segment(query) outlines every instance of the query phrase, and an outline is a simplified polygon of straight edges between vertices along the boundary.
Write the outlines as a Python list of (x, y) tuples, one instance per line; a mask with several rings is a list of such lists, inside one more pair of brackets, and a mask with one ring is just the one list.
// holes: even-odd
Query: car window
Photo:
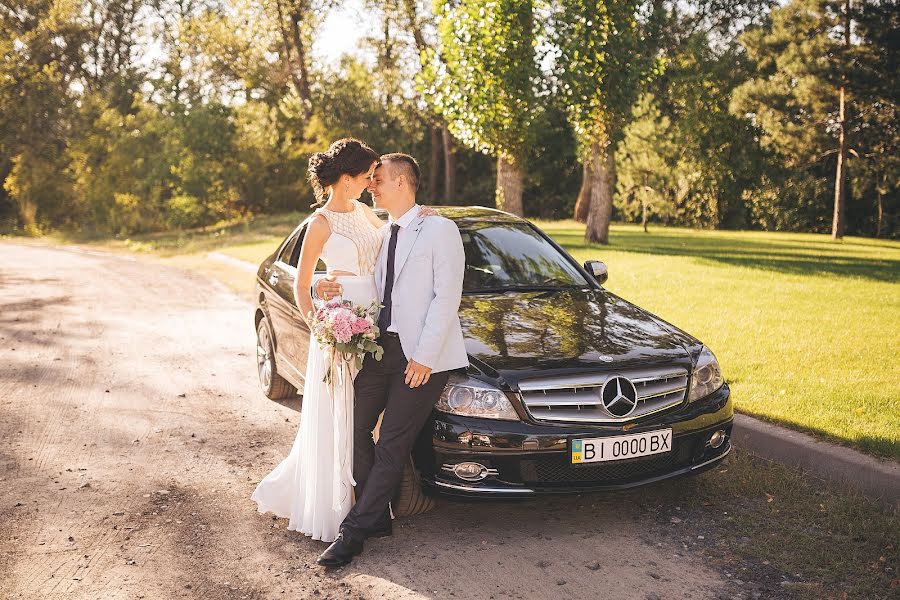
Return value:
[[(285, 245), (279, 258), (283, 262), (295, 268), (298, 266), (300, 254), (302, 247), (302, 243), (307, 229), (305, 225), (296, 235), (296, 239), (293, 239)], [(316, 272), (326, 272), (327, 268), (324, 262), (320, 259), (317, 264), (316, 268)]]
[(492, 223), (472, 224), (460, 230), (465, 251), (466, 263), (463, 287), (465, 291), (473, 292), (489, 290), (535, 287), (577, 287), (589, 285), (573, 263), (527, 223)]
[(297, 241), (302, 238), (302, 231), (294, 233), (288, 241), (283, 247), (277, 259), (279, 261), (289, 264), (296, 267), (296, 262), (292, 263), (290, 262), (293, 257), (292, 254), (296, 246), (298, 256), (300, 244)]

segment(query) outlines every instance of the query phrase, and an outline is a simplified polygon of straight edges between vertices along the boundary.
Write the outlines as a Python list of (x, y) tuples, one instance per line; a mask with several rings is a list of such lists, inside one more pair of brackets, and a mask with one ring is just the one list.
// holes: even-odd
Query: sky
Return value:
[(313, 44), (313, 54), (317, 59), (324, 60), (331, 64), (336, 64), (344, 53), (354, 53), (360, 40), (364, 37), (373, 34), (377, 30), (378, 24), (376, 20), (367, 21), (361, 0), (345, 0), (340, 6), (330, 11), (322, 27), (321, 33)]

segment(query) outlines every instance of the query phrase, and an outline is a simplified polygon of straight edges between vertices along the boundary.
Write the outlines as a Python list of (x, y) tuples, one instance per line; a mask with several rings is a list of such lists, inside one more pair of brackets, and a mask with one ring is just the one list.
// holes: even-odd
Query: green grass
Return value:
[[(536, 222), (580, 261), (597, 258), (606, 262), (610, 270), (609, 290), (645, 308), (699, 338), (715, 352), (730, 383), (738, 410), (856, 447), (876, 455), (900, 458), (900, 293), (900, 243), (850, 237), (836, 244), (825, 235), (713, 231), (655, 227), (647, 234), (635, 225), (612, 225), (609, 246), (584, 244), (584, 226), (571, 221)], [(256, 264), (266, 257), (304, 215), (297, 213), (190, 231), (137, 236), (127, 240), (93, 240), (107, 247), (167, 256), (190, 255), (215, 250)]]

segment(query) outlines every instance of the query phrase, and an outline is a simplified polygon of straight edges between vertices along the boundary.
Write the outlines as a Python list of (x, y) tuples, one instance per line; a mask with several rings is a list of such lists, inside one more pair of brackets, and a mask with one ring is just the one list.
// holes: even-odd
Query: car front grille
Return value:
[[(684, 401), (689, 374), (684, 368), (670, 368), (634, 369), (620, 372), (535, 379), (519, 382), (519, 392), (524, 405), (535, 420), (546, 422), (588, 423), (620, 423), (630, 421), (680, 405)], [(602, 402), (601, 395), (602, 386), (610, 377), (624, 376), (633, 383), (637, 392), (637, 406), (631, 414), (625, 417), (618, 417), (607, 411)]]
[(690, 463), (693, 445), (689, 443), (678, 444), (667, 454), (587, 465), (572, 465), (567, 456), (544, 457), (532, 460), (523, 460), (520, 469), (522, 484), (546, 486), (578, 484), (601, 484), (610, 482), (625, 483), (664, 474), (683, 467)]

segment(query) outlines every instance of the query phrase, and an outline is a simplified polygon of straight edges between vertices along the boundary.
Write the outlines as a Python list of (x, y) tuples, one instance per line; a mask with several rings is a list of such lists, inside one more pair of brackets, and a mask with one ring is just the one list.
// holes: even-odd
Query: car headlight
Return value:
[(703, 347), (696, 365), (691, 376), (690, 390), (688, 396), (688, 401), (692, 402), (704, 397), (717, 390), (722, 386), (724, 382), (719, 364), (714, 355), (708, 348)]
[(509, 400), (503, 392), (496, 388), (476, 379), (458, 375), (452, 375), (435, 406), (437, 410), (452, 414), (483, 418), (507, 420), (520, 420)]

